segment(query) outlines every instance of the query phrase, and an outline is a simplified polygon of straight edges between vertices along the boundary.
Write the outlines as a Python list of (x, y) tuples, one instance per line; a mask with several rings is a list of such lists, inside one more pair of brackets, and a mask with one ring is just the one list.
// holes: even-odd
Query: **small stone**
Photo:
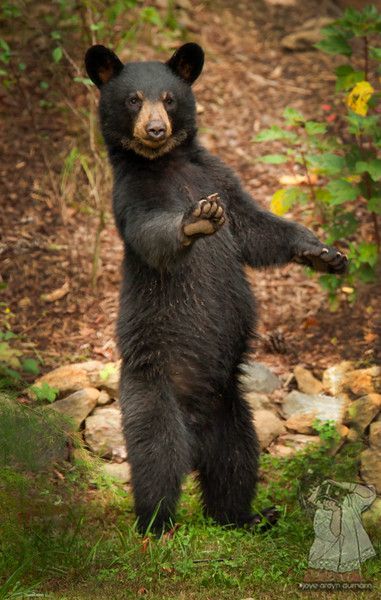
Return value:
[(381, 421), (376, 421), (370, 425), (369, 440), (370, 446), (372, 449), (381, 451)]
[(127, 456), (121, 421), (121, 413), (119, 409), (113, 405), (109, 406), (96, 408), (93, 414), (86, 419), (84, 436), (87, 444), (92, 451), (100, 456), (112, 459), (117, 462), (122, 462), (126, 460)]
[(98, 387), (107, 391), (111, 397), (116, 398), (119, 396), (119, 386), (120, 374), (121, 360), (120, 361), (107, 363), (102, 366), (102, 370), (98, 374), (96, 379), (93, 384)]
[(281, 381), (268, 367), (260, 363), (249, 361), (251, 362), (241, 364), (242, 373), (241, 380), (243, 387), (246, 392), (252, 392), (270, 394), (281, 387)]
[(352, 425), (358, 432), (362, 433), (375, 418), (381, 410), (381, 394), (369, 394), (350, 403), (347, 409), (347, 416), (346, 420), (348, 424)]
[(381, 373), (381, 368), (377, 367), (369, 367), (371, 368), (363, 369), (353, 370), (346, 373), (343, 383), (344, 390), (348, 390), (356, 396), (363, 396), (375, 392), (376, 388), (376, 382)]
[(293, 416), (303, 414), (309, 414), (314, 413), (316, 418), (322, 421), (332, 420), (339, 423), (343, 419), (345, 407), (345, 401), (341, 398), (332, 397), (321, 394), (310, 395), (302, 393), (296, 390), (292, 390), (286, 397), (283, 403), (283, 411), (287, 419)]
[(122, 483), (129, 483), (131, 480), (131, 473), (130, 466), (128, 462), (125, 461), (120, 463), (110, 462), (105, 462), (102, 466), (105, 473), (116, 479)]
[(60, 413), (68, 416), (73, 419), (79, 429), (81, 424), (92, 411), (95, 407), (100, 393), (98, 389), (89, 387), (73, 393), (65, 398), (46, 406), (47, 409), (51, 409), (60, 412)]
[(316, 412), (310, 413), (297, 414), (292, 416), (286, 421), (285, 425), (288, 430), (294, 431), (298, 433), (305, 434), (312, 434), (314, 431), (312, 424), (316, 418)]
[(349, 361), (344, 361), (340, 363), (329, 368), (324, 371), (323, 376), (323, 385), (324, 391), (335, 396), (337, 395), (342, 391), (343, 381), (346, 373), (352, 368), (353, 364)]
[(44, 375), (35, 381), (34, 385), (39, 387), (44, 383), (48, 384), (50, 387), (58, 389), (60, 393), (71, 392), (80, 390), (84, 388), (92, 387), (90, 379), (86, 370), (79, 364), (74, 364), (72, 365), (66, 365), (58, 368)]
[(360, 436), (359, 432), (357, 431), (353, 428), (349, 428), (349, 430), (347, 436), (347, 440), (350, 442), (355, 442), (359, 440)]
[(294, 455), (296, 451), (296, 449), (291, 447), (284, 444), (280, 444), (276, 443), (278, 444), (272, 444), (268, 449), (270, 454), (281, 458), (286, 458)]
[(254, 416), (254, 423), (260, 445), (263, 450), (268, 447), (272, 441), (285, 431), (283, 423), (271, 410), (258, 410)]
[(367, 449), (361, 453), (361, 465), (360, 470), (361, 476), (366, 483), (374, 485), (378, 494), (381, 494), (381, 451), (379, 450)]
[(350, 429), (346, 426), (342, 424), (338, 424), (336, 428), (341, 438), (348, 438), (350, 431)]
[(322, 392), (323, 386), (322, 382), (321, 382), (312, 375), (312, 373), (300, 365), (295, 367), (294, 372), (295, 379), (296, 379), (299, 391), (308, 394), (318, 394)]
[(369, 535), (372, 541), (381, 541), (381, 498), (377, 497), (368, 509), (362, 513), (362, 520), (364, 527), (366, 531)]
[(261, 394), (254, 392), (249, 393), (245, 394), (245, 398), (253, 411), (256, 411), (269, 408), (271, 404), (270, 399), (265, 394)]
[(105, 390), (101, 390), (97, 401), (97, 404), (101, 406), (108, 404), (111, 400), (111, 398), (107, 391)]
[(312, 444), (317, 445), (321, 444), (321, 437), (313, 435), (297, 434), (292, 434), (288, 433), (283, 435), (278, 438), (278, 443), (285, 445), (297, 451), (305, 449), (308, 446)]

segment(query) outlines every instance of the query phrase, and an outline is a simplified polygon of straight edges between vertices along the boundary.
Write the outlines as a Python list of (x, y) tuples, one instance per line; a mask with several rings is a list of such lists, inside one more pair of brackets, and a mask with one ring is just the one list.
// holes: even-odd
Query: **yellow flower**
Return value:
[(272, 197), (270, 205), (270, 209), (275, 215), (281, 216), (287, 213), (290, 208), (290, 203), (287, 199), (286, 192), (287, 194), (287, 189), (278, 189)]
[(374, 92), (374, 89), (370, 83), (366, 81), (361, 81), (356, 84), (349, 94), (346, 99), (346, 103), (349, 108), (358, 115), (365, 116), (368, 110), (368, 103)]

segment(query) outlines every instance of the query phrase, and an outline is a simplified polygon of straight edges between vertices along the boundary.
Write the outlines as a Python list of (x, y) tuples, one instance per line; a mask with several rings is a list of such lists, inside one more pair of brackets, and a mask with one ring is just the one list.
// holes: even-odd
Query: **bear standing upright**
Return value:
[(195, 102), (191, 86), (203, 69), (204, 53), (198, 44), (186, 43), (165, 63), (152, 61), (123, 64), (113, 52), (101, 45), (91, 46), (86, 55), (86, 68), (91, 79), (100, 89), (100, 121), (114, 175), (113, 208), (117, 226), (124, 243), (123, 277), (118, 325), (118, 338), (122, 361), (120, 392), (123, 423), (131, 471), (136, 514), (140, 531), (144, 532), (151, 521), (153, 530), (159, 534), (173, 520), (183, 477), (191, 470), (197, 470), (205, 514), (221, 524), (249, 526), (257, 521), (251, 507), (257, 481), (259, 449), (250, 411), (239, 387), (239, 372), (256, 320), (255, 304), (244, 274), (244, 265), (259, 267), (283, 265), (293, 260), (330, 273), (344, 273), (347, 258), (335, 249), (324, 246), (309, 229), (260, 209), (243, 189), (233, 172), (201, 146), (196, 137)]

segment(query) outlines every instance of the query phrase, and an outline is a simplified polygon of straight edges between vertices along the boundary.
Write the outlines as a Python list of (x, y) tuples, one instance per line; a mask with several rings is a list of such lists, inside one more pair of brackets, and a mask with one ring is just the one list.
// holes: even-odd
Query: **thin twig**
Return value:
[(365, 80), (368, 81), (369, 73), (369, 52), (368, 37), (364, 35), (364, 68)]

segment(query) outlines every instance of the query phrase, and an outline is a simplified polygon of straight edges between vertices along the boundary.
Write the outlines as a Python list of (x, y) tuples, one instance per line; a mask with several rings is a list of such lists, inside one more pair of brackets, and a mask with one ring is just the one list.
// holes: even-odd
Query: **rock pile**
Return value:
[[(377, 492), (381, 495), (381, 368), (377, 366), (356, 370), (351, 362), (344, 362), (326, 369), (320, 380), (300, 364), (284, 382), (267, 367), (261, 363), (249, 362), (242, 366), (241, 384), (248, 401), (253, 410), (255, 424), (262, 450), (277, 456), (288, 456), (312, 443), (319, 443), (320, 439), (315, 428), (317, 421), (334, 421), (342, 439), (355, 440), (365, 435), (369, 441), (368, 446), (362, 453), (360, 475), (367, 482), (375, 485)], [(90, 361), (60, 367), (46, 374), (34, 383), (38, 386), (45, 383), (59, 391), (58, 400), (47, 406), (47, 410), (56, 410), (72, 418), (75, 427), (80, 430), (87, 448), (105, 460), (104, 470), (124, 482), (129, 482), (130, 476), (122, 430), (118, 388), (120, 362), (105, 364), (99, 361)]]

